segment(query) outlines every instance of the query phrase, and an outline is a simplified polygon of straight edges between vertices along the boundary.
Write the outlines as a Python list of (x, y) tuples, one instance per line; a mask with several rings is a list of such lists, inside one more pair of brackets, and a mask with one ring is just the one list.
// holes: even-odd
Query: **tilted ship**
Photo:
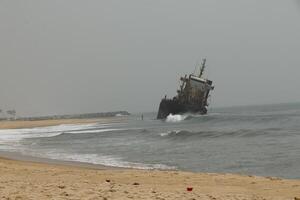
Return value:
[(181, 77), (180, 79), (181, 83), (180, 88), (177, 92), (177, 96), (173, 97), (173, 99), (169, 99), (165, 96), (161, 101), (159, 106), (159, 110), (157, 115), (157, 119), (165, 119), (171, 114), (176, 115), (174, 114), (193, 113), (204, 115), (207, 114), (208, 100), (210, 93), (214, 88), (212, 81), (202, 77), (206, 66), (206, 59), (203, 59), (201, 66), (199, 75), (191, 74), (189, 76)]

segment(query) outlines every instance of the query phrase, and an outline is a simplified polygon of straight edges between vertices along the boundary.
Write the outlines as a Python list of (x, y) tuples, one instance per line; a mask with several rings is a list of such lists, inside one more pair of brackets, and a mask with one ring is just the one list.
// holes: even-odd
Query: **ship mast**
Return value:
[(206, 59), (203, 59), (201, 66), (199, 77), (200, 79), (202, 76), (204, 71), (206, 66), (205, 67), (206, 63)]

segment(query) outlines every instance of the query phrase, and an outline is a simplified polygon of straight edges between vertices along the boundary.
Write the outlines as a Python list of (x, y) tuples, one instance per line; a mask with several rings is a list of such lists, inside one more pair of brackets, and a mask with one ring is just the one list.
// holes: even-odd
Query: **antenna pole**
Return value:
[(206, 59), (203, 59), (202, 65), (201, 66), (199, 78), (202, 77), (204, 71), (206, 66), (205, 67), (206, 63)]

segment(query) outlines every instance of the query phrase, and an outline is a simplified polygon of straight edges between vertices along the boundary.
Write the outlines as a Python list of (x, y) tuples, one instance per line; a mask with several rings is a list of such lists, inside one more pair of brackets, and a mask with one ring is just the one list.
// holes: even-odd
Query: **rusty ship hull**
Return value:
[(174, 99), (162, 99), (159, 106), (159, 110), (157, 115), (157, 119), (163, 119), (167, 118), (170, 114), (174, 115), (178, 114), (191, 113), (203, 115), (207, 114), (207, 108), (196, 105), (192, 105), (180, 103), (178, 100)]

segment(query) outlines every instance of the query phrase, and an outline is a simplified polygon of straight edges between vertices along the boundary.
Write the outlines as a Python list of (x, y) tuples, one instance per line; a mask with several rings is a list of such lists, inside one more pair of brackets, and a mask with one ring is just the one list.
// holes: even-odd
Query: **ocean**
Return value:
[(135, 114), (128, 116), (120, 123), (73, 125), (62, 125), (49, 127), (24, 129), (0, 130), (0, 151), (15, 152), (30, 156), (70, 161), (75, 161), (110, 166), (143, 169), (179, 170), (197, 172), (226, 173), (233, 173), (280, 177), (285, 178), (300, 178), (300, 104), (280, 104), (277, 105), (245, 106), (209, 109), (209, 114), (204, 116), (191, 114), (179, 115), (170, 115), (166, 121), (156, 120), (156, 113), (143, 113), (145, 119), (141, 121), (141, 114)]

